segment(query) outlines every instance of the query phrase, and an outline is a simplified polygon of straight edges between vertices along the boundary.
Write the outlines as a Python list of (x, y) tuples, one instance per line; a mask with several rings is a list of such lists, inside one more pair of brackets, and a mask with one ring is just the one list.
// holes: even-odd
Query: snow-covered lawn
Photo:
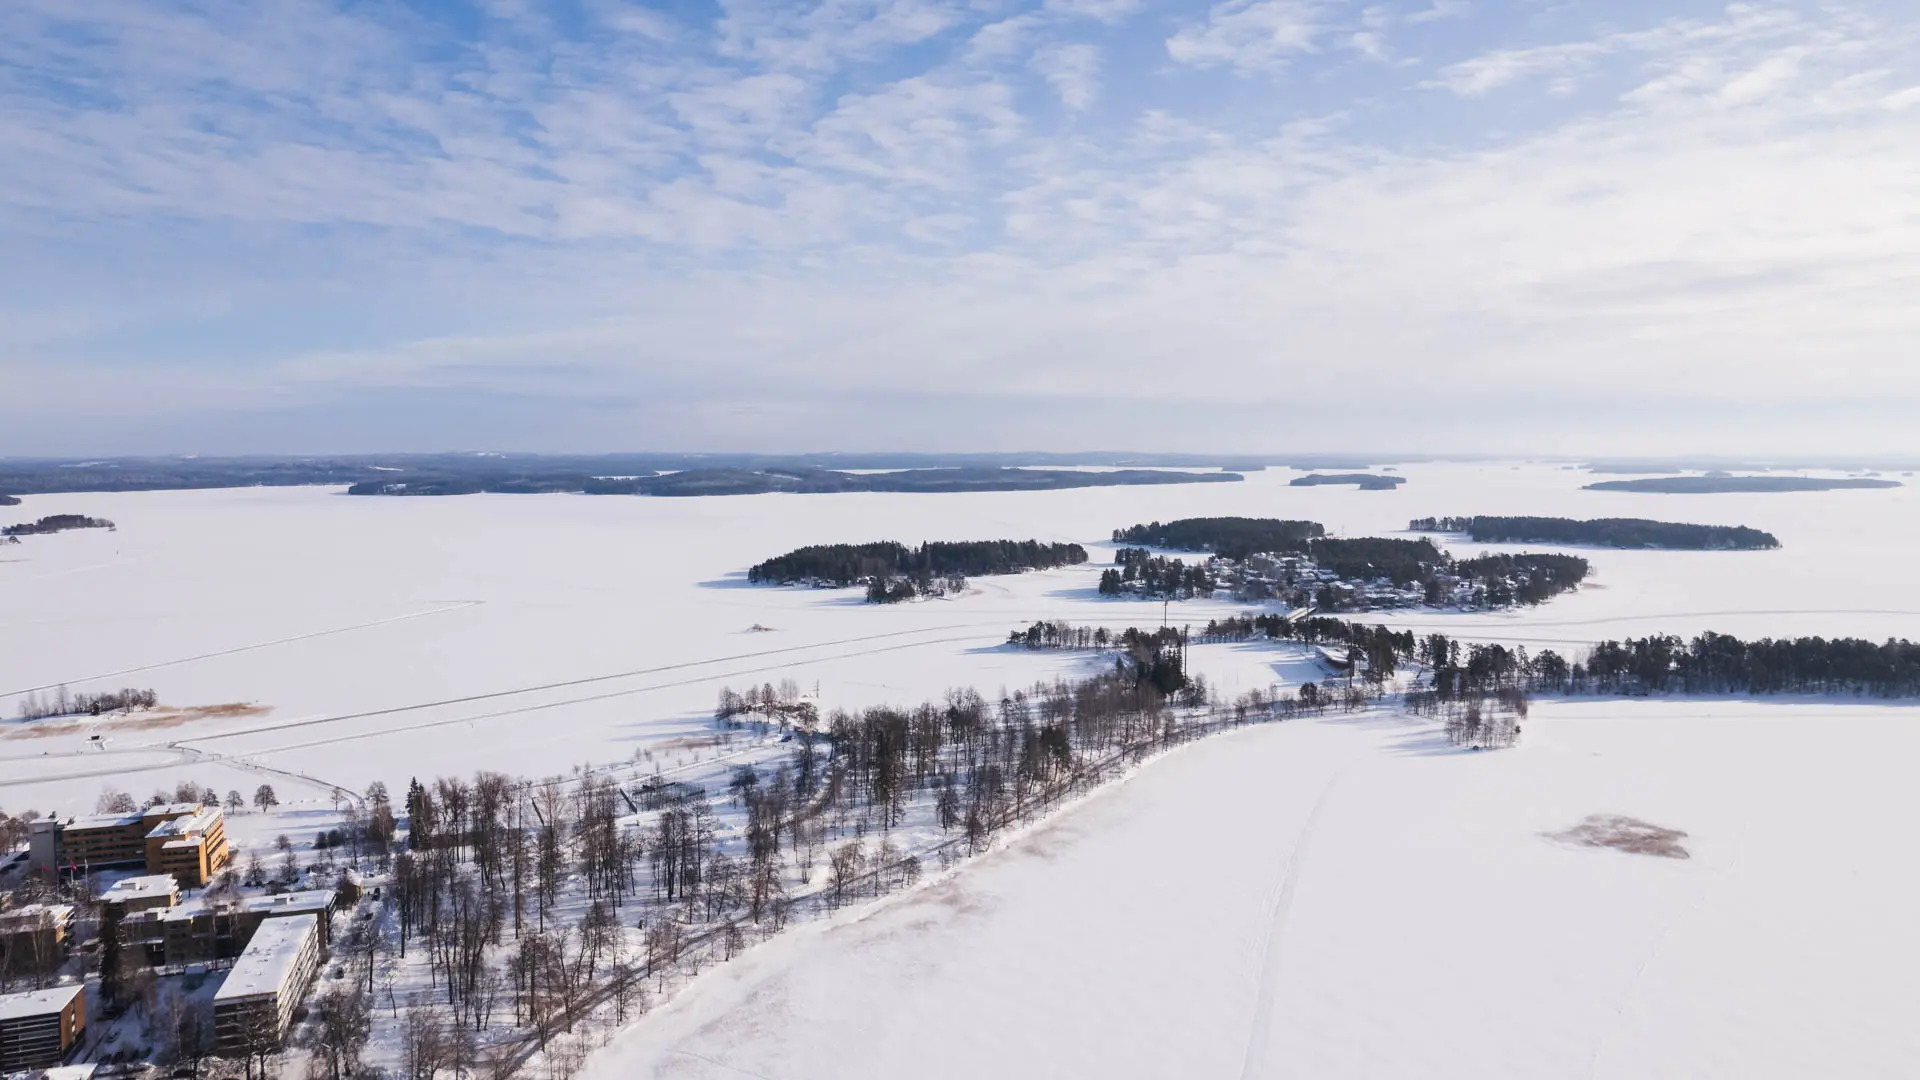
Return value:
[[(1903, 764), (1920, 752), (1920, 709), (1682, 701), (1537, 706), (1520, 750), (1457, 753), (1422, 726), (1390, 716), (1300, 721), (1233, 732), (1179, 750), (953, 877), (826, 925), (804, 926), (711, 973), (589, 1060), (588, 1078), (761, 1076), (788, 1080), (912, 1076), (1477, 1078), (1910, 1076), (1920, 1045), (1910, 1014), (1920, 962), (1920, 871), (1906, 855), (1920, 800)], [(1585, 847), (1553, 838), (1593, 815), (1625, 815), (1684, 833), (1685, 859)]]

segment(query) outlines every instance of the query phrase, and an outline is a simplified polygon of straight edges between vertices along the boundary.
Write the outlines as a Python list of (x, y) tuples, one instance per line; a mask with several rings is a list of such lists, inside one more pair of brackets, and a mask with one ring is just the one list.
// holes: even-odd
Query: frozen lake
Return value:
[[(1920, 1049), (1907, 1015), (1920, 965), (1920, 876), (1900, 854), (1920, 802), (1902, 771), (1920, 748), (1920, 708), (1872, 704), (1668, 700), (1542, 703), (1515, 751), (1457, 754), (1427, 724), (1380, 713), (1251, 729), (1184, 748), (931, 887), (800, 928), (707, 975), (590, 1060), (590, 1080), (640, 1076), (834, 1078), (913, 1076), (1475, 1077), (1907, 1076)], [(129, 720), (0, 724), (0, 806), (85, 811), (109, 783), (139, 796), (185, 778), (224, 791), (271, 780), (297, 809), (234, 819), (236, 841), (259, 845), (299, 813), (321, 822), (329, 789), (486, 769), (536, 777), (646, 755), (668, 768), (695, 752), (720, 687), (794, 679), (826, 708), (920, 701), (957, 685), (992, 694), (1099, 660), (1003, 648), (1006, 631), (1040, 618), (1116, 626), (1157, 624), (1161, 603), (1096, 597), (1114, 528), (1157, 519), (1228, 514), (1316, 519), (1341, 535), (1393, 535), (1416, 516), (1488, 514), (1641, 517), (1765, 528), (1786, 546), (1752, 553), (1581, 550), (1596, 567), (1587, 587), (1534, 610), (1362, 617), (1576, 654), (1591, 641), (1654, 632), (1915, 637), (1920, 581), (1901, 561), (1920, 548), (1920, 497), (1911, 489), (1779, 495), (1656, 496), (1582, 492), (1591, 474), (1547, 465), (1420, 464), (1399, 491), (1288, 487), (1290, 469), (1255, 473), (1243, 484), (955, 495), (789, 495), (688, 499), (562, 496), (350, 498), (331, 488), (31, 496), (7, 521), (68, 512), (113, 518), (120, 528), (38, 537), (0, 550), (0, 705), (10, 719), (23, 694), (152, 686), (166, 708)], [(1081, 542), (1094, 555), (1087, 566), (977, 581), (964, 596), (891, 606), (864, 605), (859, 592), (747, 587), (745, 567), (805, 543), (992, 538)], [(1196, 647), (1193, 662), (1225, 694), (1317, 675), (1287, 651), (1252, 644)], [(1686, 860), (1585, 848), (1551, 838), (1595, 815), (1624, 815), (1685, 833)], [(1168, 616), (1195, 627), (1246, 605), (1189, 601)]]
[[(120, 528), (37, 537), (0, 551), (0, 708), (9, 718), (26, 690), (153, 687), (168, 706), (256, 705), (248, 716), (187, 715), (138, 725), (87, 725), (0, 737), (0, 806), (85, 809), (117, 767), (135, 792), (187, 777), (222, 788), (239, 785), (232, 762), (314, 777), (313, 789), (491, 767), (536, 776), (612, 761), (702, 730), (719, 687), (794, 678), (830, 707), (919, 700), (960, 684), (991, 692), (1072, 669), (1085, 658), (999, 649), (1008, 629), (1041, 617), (1124, 626), (1159, 622), (1160, 603), (1099, 600), (1093, 590), (1114, 528), (1148, 520), (1222, 514), (1311, 518), (1344, 535), (1393, 534), (1417, 516), (1486, 513), (1647, 517), (1766, 528), (1786, 545), (1773, 553), (1585, 551), (1597, 571), (1585, 589), (1536, 609), (1491, 615), (1415, 614), (1388, 621), (1567, 651), (1601, 638), (1659, 631), (1678, 633), (1910, 635), (1920, 604), (1920, 577), (1892, 569), (1920, 544), (1920, 501), (1913, 489), (1749, 496), (1666, 496), (1581, 492), (1593, 475), (1552, 465), (1410, 464), (1399, 491), (1287, 487), (1292, 469), (1249, 474), (1247, 483), (1020, 493), (779, 495), (690, 499), (564, 496), (357, 498), (318, 488), (31, 496), (8, 520), (72, 511), (111, 518)], [(981, 580), (964, 597), (883, 607), (861, 604), (858, 592), (747, 587), (741, 575), (751, 563), (809, 542), (998, 538), (1083, 542), (1094, 556), (1084, 567)], [(1229, 692), (1284, 679), (1258, 650), (1216, 649), (1197, 658), (1203, 672)], [(1198, 625), (1244, 604), (1175, 603), (1170, 619)]]

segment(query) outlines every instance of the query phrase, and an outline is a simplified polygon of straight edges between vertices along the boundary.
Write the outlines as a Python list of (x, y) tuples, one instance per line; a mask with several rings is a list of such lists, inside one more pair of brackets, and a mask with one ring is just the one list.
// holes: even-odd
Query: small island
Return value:
[(1790, 476), (1748, 476), (1705, 475), (1659, 477), (1596, 482), (1585, 486), (1583, 490), (1596, 491), (1672, 494), (1769, 493), (1814, 492), (1854, 489), (1885, 489), (1902, 487), (1899, 481), (1865, 478), (1829, 478)]
[[(1138, 547), (1119, 547), (1113, 568), (1103, 571), (1098, 589), (1102, 596), (1180, 600), (1225, 594), (1242, 601), (1276, 600), (1292, 608), (1334, 612), (1433, 606), (1479, 609), (1537, 604), (1578, 587), (1591, 570), (1585, 559), (1563, 554), (1502, 554), (1458, 561), (1426, 539), (1308, 537), (1280, 536), (1295, 545), (1282, 550), (1251, 551), (1238, 558), (1217, 554), (1192, 564)], [(1189, 519), (1195, 521), (1247, 519)]]
[(1301, 487), (1346, 485), (1355, 487), (1359, 490), (1394, 490), (1406, 481), (1405, 477), (1382, 474), (1360, 473), (1341, 473), (1337, 474), (1312, 474), (1295, 478), (1289, 482), (1290, 486)]
[(12, 537), (51, 534), (68, 530), (102, 528), (115, 529), (113, 521), (73, 514), (45, 516), (37, 521), (0, 528), (0, 536)]
[(0, 506), (16, 506), (20, 505), (21, 501), (18, 497), (3, 493), (0, 493)]
[(1477, 543), (1552, 543), (1579, 544), (1622, 549), (1721, 550), (1772, 550), (1782, 546), (1772, 534), (1743, 526), (1721, 526), (1675, 523), (1633, 518), (1611, 518), (1587, 520), (1525, 516), (1475, 516), (1414, 519), (1409, 525), (1409, 531), (1466, 535)]
[(750, 567), (747, 575), (750, 583), (842, 588), (862, 584), (867, 585), (869, 602), (888, 603), (922, 597), (941, 596), (964, 589), (966, 577), (1010, 574), (1087, 562), (1087, 551), (1078, 544), (1001, 540), (994, 541), (928, 542), (915, 549), (893, 541), (862, 544), (809, 545)]

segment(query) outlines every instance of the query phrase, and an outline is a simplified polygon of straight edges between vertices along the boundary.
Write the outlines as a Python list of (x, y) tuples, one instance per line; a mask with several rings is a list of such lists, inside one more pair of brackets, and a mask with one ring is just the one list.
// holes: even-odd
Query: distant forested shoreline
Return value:
[(1678, 550), (1770, 550), (1782, 546), (1772, 534), (1744, 526), (1724, 526), (1675, 523), (1633, 518), (1576, 519), (1527, 516), (1471, 516), (1414, 519), (1408, 531), (1464, 534), (1477, 543), (1556, 543), (1581, 544), (1626, 549), (1658, 548)]
[(1004, 540), (989, 541), (927, 542), (914, 549), (893, 541), (858, 544), (809, 545), (750, 567), (747, 580), (756, 584), (810, 584), (839, 587), (867, 584), (869, 601), (890, 602), (958, 590), (966, 577), (1008, 574), (1084, 563), (1089, 555), (1079, 544)]
[(1237, 482), (1244, 478), (1236, 473), (1123, 469), (1103, 472), (995, 467), (991, 468), (932, 468), (860, 473), (814, 468), (772, 469), (704, 468), (657, 474), (588, 477), (570, 476), (547, 477), (382, 479), (352, 484), (347, 494), (366, 496), (430, 496), (481, 493), (563, 493), (683, 497), (780, 493), (811, 494), (863, 492), (934, 493), (1062, 490), (1087, 487)]
[(1885, 489), (1902, 487), (1899, 481), (1867, 478), (1829, 478), (1786, 476), (1675, 476), (1595, 482), (1584, 486), (1584, 490), (1598, 491), (1671, 494), (1771, 493), (1812, 492), (1853, 489)]

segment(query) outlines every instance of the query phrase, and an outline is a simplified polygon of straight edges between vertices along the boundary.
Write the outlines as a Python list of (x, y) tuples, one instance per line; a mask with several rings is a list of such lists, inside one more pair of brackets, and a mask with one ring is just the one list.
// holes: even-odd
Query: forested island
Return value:
[(1764, 493), (1814, 492), (1851, 489), (1884, 489), (1902, 487), (1899, 481), (1868, 478), (1826, 478), (1791, 476), (1708, 476), (1679, 476), (1603, 481), (1585, 485), (1584, 490), (1597, 491), (1673, 494)]
[(1722, 550), (1771, 550), (1781, 546), (1772, 534), (1743, 526), (1721, 526), (1674, 523), (1632, 518), (1610, 518), (1587, 520), (1524, 516), (1475, 516), (1414, 519), (1408, 531), (1462, 534), (1479, 543), (1570, 543), (1625, 549)]
[(1290, 480), (1290, 486), (1301, 487), (1350, 485), (1362, 490), (1393, 490), (1407, 481), (1405, 477), (1381, 474), (1355, 473), (1311, 474)]
[(17, 497), (0, 492), (0, 506), (20, 506), (21, 500)]
[(1305, 552), (1308, 541), (1325, 535), (1325, 527), (1316, 522), (1267, 518), (1228, 517), (1178, 519), (1163, 523), (1157, 521), (1112, 531), (1113, 542), (1198, 552), (1203, 551), (1235, 559), (1256, 553)]
[(995, 541), (927, 542), (914, 549), (892, 541), (861, 544), (809, 545), (750, 567), (747, 580), (756, 584), (804, 584), (826, 587), (868, 586), (868, 601), (882, 603), (943, 594), (964, 588), (965, 577), (1007, 574), (1084, 563), (1089, 555), (1079, 544), (999, 540)]
[(102, 528), (115, 529), (114, 523), (108, 520), (73, 514), (48, 515), (36, 521), (0, 528), (0, 536), (12, 537), (51, 534), (68, 530)]
[[(1312, 607), (1327, 612), (1415, 606), (1421, 604), (1481, 608), (1537, 604), (1578, 587), (1590, 571), (1589, 562), (1576, 556), (1546, 553), (1504, 554), (1457, 561), (1427, 539), (1299, 537), (1299, 531), (1275, 531), (1272, 536), (1300, 545), (1289, 550), (1252, 552), (1238, 559), (1218, 554), (1192, 564), (1129, 545), (1116, 550), (1114, 567), (1103, 572), (1097, 591), (1106, 596), (1134, 595), (1157, 599), (1209, 598), (1222, 589), (1241, 600), (1277, 600), (1295, 607)], [(1194, 537), (1195, 544), (1227, 534), (1173, 531), (1169, 535)]]

